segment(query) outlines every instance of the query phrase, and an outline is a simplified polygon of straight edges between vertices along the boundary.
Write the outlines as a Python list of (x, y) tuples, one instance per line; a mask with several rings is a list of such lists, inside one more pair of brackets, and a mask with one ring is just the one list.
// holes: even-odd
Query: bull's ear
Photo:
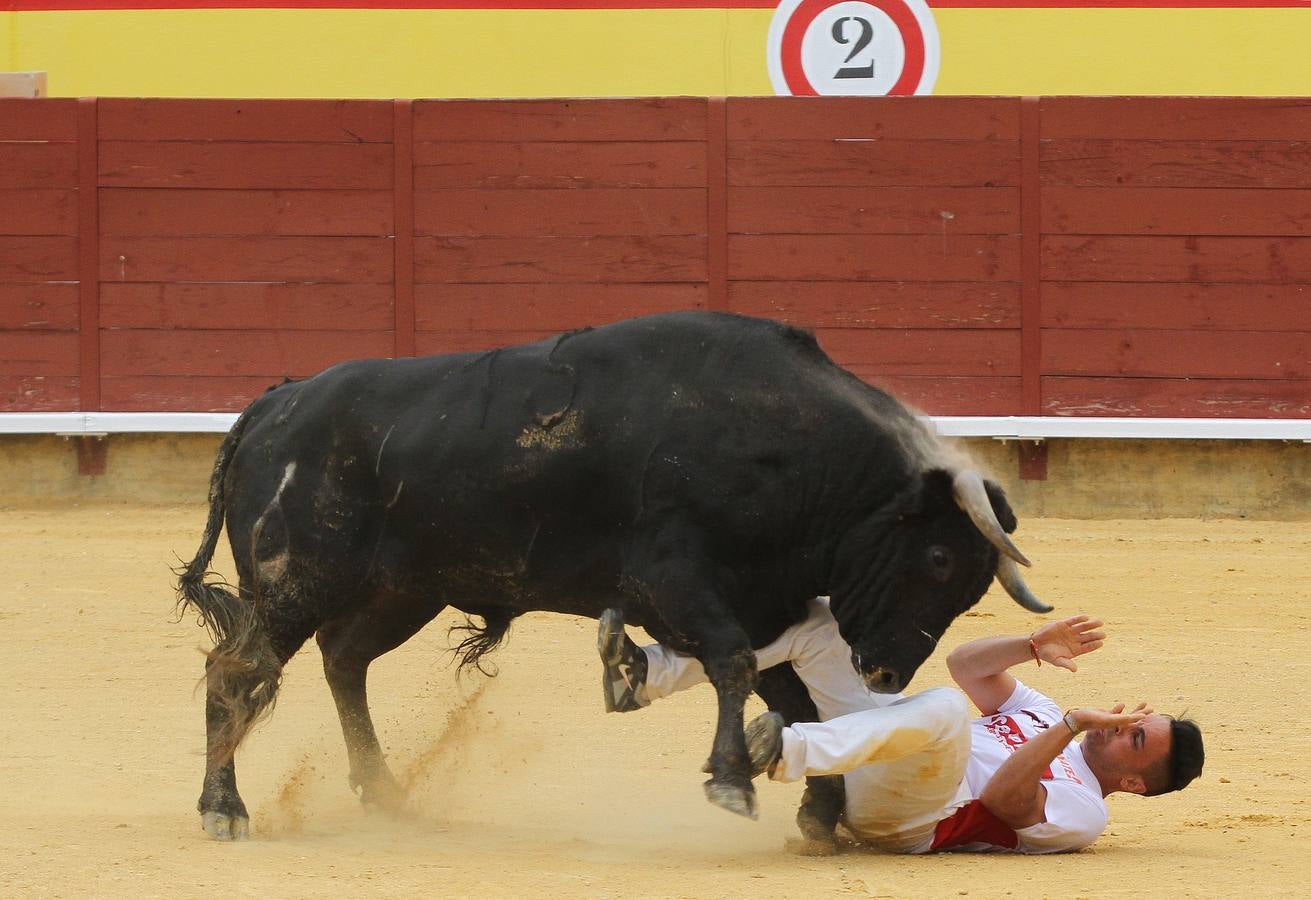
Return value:
[(1017, 519), (1006, 497), (1004, 490), (992, 480), (984, 479), (985, 489), (994, 512), (1000, 524), (1006, 533), (1013, 533), (1016, 529), (1018, 524)]

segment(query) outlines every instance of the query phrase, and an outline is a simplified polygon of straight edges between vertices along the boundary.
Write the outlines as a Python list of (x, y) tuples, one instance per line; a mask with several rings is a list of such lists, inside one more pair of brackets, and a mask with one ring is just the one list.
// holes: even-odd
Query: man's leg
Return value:
[[(954, 688), (934, 688), (884, 707), (851, 714), (819, 723), (799, 723), (781, 729), (777, 757), (768, 770), (772, 780), (788, 782), (812, 775), (844, 774), (846, 782), (846, 824), (853, 833), (896, 850), (910, 851), (926, 849), (932, 838), (933, 827), (957, 798), (970, 749), (968, 701)], [(768, 738), (768, 723), (761, 723), (756, 732), (765, 731)], [(754, 757), (761, 757), (764, 748), (752, 748)]]
[[(786, 630), (777, 640), (755, 651), (758, 672), (789, 661), (802, 679), (822, 719), (889, 705), (902, 696), (871, 693), (851, 663), (850, 649), (841, 636), (824, 597), (809, 600), (808, 618)], [(706, 681), (705, 672), (696, 658), (673, 651), (657, 643), (638, 648), (624, 632), (620, 611), (608, 609), (601, 619), (598, 646), (606, 671), (604, 683), (608, 711), (629, 711)]]

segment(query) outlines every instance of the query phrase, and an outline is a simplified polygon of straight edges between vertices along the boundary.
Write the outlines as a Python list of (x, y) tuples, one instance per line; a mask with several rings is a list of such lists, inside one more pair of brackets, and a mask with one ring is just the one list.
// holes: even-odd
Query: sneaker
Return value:
[(647, 659), (645, 653), (626, 635), (622, 610), (608, 607), (599, 618), (598, 651), (604, 667), (603, 688), (606, 712), (624, 712), (633, 711), (649, 705), (644, 689), (647, 672)]
[(776, 712), (766, 712), (757, 717), (745, 726), (744, 732), (751, 764), (751, 777), (754, 778), (763, 773), (773, 774), (782, 753), (782, 732), (784, 721), (782, 715)]

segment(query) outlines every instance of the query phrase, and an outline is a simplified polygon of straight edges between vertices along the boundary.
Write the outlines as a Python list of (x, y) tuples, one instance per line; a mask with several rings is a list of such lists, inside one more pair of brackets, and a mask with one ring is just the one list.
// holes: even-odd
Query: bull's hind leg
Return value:
[[(788, 846), (801, 855), (832, 855), (837, 849), (835, 830), (845, 805), (845, 787), (841, 776), (807, 777), (807, 786), (795, 820), (803, 836), (801, 841)], [(792, 664), (784, 663), (762, 671), (756, 691), (770, 709), (783, 715), (785, 724), (818, 721), (818, 710)]]
[(403, 800), (403, 791), (386, 764), (367, 705), (367, 670), (373, 660), (399, 646), (420, 630), (440, 612), (444, 606), (386, 594), (321, 626), (316, 635), (322, 652), (325, 675), (337, 707), (349, 759), (351, 788), (359, 790), (362, 803), (393, 811), (399, 809)]
[[(272, 607), (277, 615), (267, 617), (249, 607), (239, 630), (219, 643), (209, 655), (206, 665), (206, 715), (207, 737), (206, 772), (198, 805), (204, 831), (218, 840), (237, 840), (249, 837), (249, 815), (237, 789), (233, 755), (250, 728), (271, 706), (279, 685), (283, 667), (314, 629), (314, 625), (304, 621), (299, 607), (291, 603), (278, 603), (275, 597)], [(267, 621), (277, 622), (276, 626), (268, 626)]]

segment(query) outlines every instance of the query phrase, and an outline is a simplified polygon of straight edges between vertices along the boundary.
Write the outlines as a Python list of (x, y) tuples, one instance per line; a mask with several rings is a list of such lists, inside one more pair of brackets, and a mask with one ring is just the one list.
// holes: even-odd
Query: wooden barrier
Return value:
[(772, 316), (813, 329), (836, 360), (935, 415), (1311, 418), (1311, 101), (1216, 98), (960, 98), (916, 97), (474, 101), (0, 100), (0, 411), (232, 411), (283, 377), (303, 377), (344, 358), (482, 349), (662, 309), (709, 308)]

